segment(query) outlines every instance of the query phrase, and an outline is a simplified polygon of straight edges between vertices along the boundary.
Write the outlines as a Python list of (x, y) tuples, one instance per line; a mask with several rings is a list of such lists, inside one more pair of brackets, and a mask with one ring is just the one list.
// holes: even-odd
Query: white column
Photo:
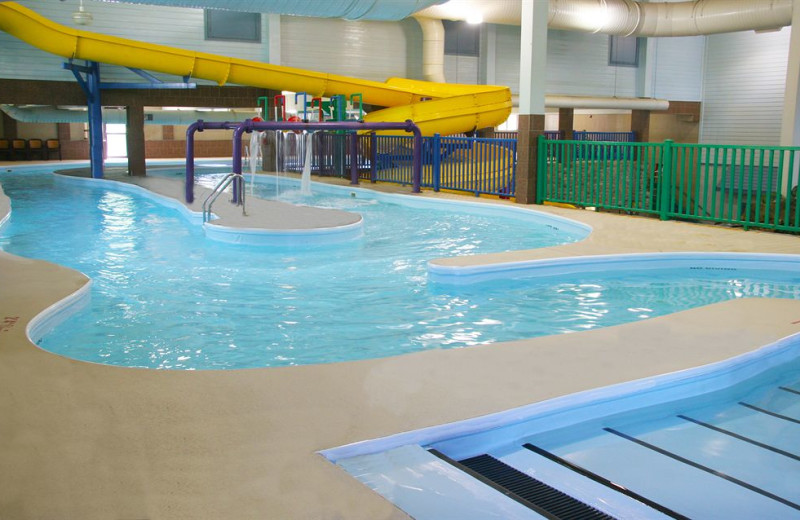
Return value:
[(783, 111), (783, 116), (780, 141), (782, 146), (795, 146), (800, 144), (800, 132), (798, 132), (798, 124), (800, 117), (798, 98), (800, 79), (800, 0), (794, 0), (789, 53), (786, 78)]
[(268, 34), (268, 54), (267, 58), (268, 63), (275, 65), (281, 65), (281, 16), (278, 14), (267, 14), (263, 15), (267, 18)]
[(545, 114), (545, 109), (547, 39), (547, 22), (549, 11), (549, 0), (522, 0), (520, 67), (519, 114)]
[[(800, 99), (800, 89), (800, 0), (794, 0), (793, 8), (789, 54), (788, 59), (783, 108), (783, 115), (780, 140), (781, 146), (800, 146)], [(792, 186), (798, 183), (797, 165), (794, 172), (785, 172), (793, 175)], [(786, 195), (786, 184), (782, 182), (781, 191)]]

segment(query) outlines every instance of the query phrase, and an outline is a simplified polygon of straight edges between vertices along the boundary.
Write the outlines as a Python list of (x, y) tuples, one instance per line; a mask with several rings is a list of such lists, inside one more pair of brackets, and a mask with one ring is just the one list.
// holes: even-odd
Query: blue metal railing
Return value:
[[(578, 141), (589, 141), (612, 142), (636, 142), (635, 132), (612, 132), (590, 131), (573, 131), (573, 140)], [(551, 139), (558, 139), (562, 137), (552, 137), (546, 136)]]
[[(378, 135), (373, 141), (375, 148), (375, 172), (373, 181), (397, 183), (407, 186), (411, 181), (411, 169), (413, 154), (413, 143), (405, 136), (386, 136)], [(423, 138), (422, 162), (423, 170), (422, 187), (432, 187), (425, 174), (425, 167), (432, 160), (425, 144), (429, 138)]]
[[(345, 175), (349, 175), (351, 157), (349, 152), (354, 134), (337, 134), (329, 132), (316, 132), (313, 136), (313, 147), (311, 171), (316, 174), (327, 176), (335, 176), (340, 171), (347, 171)], [(302, 172), (306, 143), (305, 134), (299, 134), (278, 132), (276, 136), (277, 158), (276, 167), (281, 171)], [(357, 154), (357, 167), (359, 171), (368, 170), (370, 166), (370, 158), (362, 154)], [(364, 141), (369, 137), (361, 135), (357, 137), (359, 141), (359, 148), (365, 150)]]
[[(514, 196), (515, 191), (517, 132), (496, 132), (494, 138), (437, 135), (423, 138), (421, 186), (435, 190), (449, 190), (508, 197)], [(359, 135), (357, 169), (362, 180), (412, 185), (413, 139), (409, 136), (376, 135)], [(343, 135), (327, 132), (315, 133), (312, 172), (322, 175), (346, 175), (350, 168), (350, 154), (343, 152), (350, 149), (353, 134)], [(627, 146), (602, 149), (593, 145), (568, 149), (572, 160), (586, 160), (605, 159), (623, 159), (631, 151)], [(576, 131), (574, 141), (585, 141), (590, 138), (602, 138), (621, 143), (632, 142), (636, 135), (632, 132), (598, 132)], [(298, 141), (298, 145), (285, 147), (285, 158), (281, 165), (284, 169), (300, 171), (302, 152), (302, 141)], [(545, 149), (549, 159), (561, 161), (566, 148), (557, 146)], [(558, 140), (564, 133), (560, 131), (547, 131), (544, 136), (550, 140)]]
[[(437, 160), (432, 163), (430, 178), (434, 190), (443, 189), (468, 192), (478, 195), (487, 194), (510, 197), (514, 195), (516, 167), (516, 139), (443, 137), (436, 135), (425, 140), (430, 143), (430, 151)], [(428, 167), (423, 169), (423, 181), (427, 180)]]
[[(435, 191), (448, 190), (468, 192), (476, 195), (487, 194), (509, 197), (514, 195), (516, 164), (516, 139), (479, 138), (443, 136), (437, 135), (423, 138), (422, 161), (423, 166), (422, 185)], [(376, 163), (374, 181), (408, 184), (411, 178), (411, 158), (412, 144), (407, 136), (377, 136), (375, 140), (376, 144)]]

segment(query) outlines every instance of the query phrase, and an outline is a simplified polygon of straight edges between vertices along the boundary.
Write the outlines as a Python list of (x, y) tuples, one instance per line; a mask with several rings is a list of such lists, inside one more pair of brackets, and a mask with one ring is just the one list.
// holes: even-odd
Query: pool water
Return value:
[(93, 279), (91, 306), (43, 338), (41, 347), (78, 359), (131, 366), (180, 369), (236, 368), (317, 363), (385, 356), (423, 349), (462, 346), (497, 340), (503, 320), (486, 318), (476, 305), (455, 295), (431, 292), (426, 280), (426, 261), (436, 257), (551, 245), (578, 240), (580, 236), (557, 231), (530, 218), (491, 218), (462, 211), (426, 211), (349, 196), (320, 195), (320, 204), (362, 213), (366, 236), (351, 243), (308, 250), (256, 248), (218, 243), (206, 239), (200, 226), (189, 224), (181, 215), (152, 201), (126, 193), (71, 184), (69, 179), (56, 179), (47, 173), (3, 174), (3, 188), (12, 201), (12, 216), (0, 235), (0, 247), (10, 253), (53, 261), (82, 271)]
[[(107, 364), (168, 369), (222, 369), (296, 365), (381, 357), (429, 349), (452, 348), (589, 329), (642, 319), (713, 302), (748, 296), (798, 298), (800, 281), (793, 273), (751, 271), (694, 273), (681, 270), (559, 276), (555, 278), (498, 280), (458, 286), (429, 282), (426, 262), (438, 257), (550, 246), (580, 240), (583, 234), (556, 229), (533, 216), (484, 214), (470, 206), (421, 209), (369, 197), (362, 192), (322, 193), (303, 198), (284, 178), (278, 188), (281, 199), (357, 212), (364, 217), (364, 237), (349, 243), (306, 249), (237, 246), (207, 240), (200, 226), (188, 223), (179, 213), (141, 196), (56, 179), (46, 172), (0, 174), (4, 191), (12, 200), (12, 216), (0, 232), (0, 247), (9, 253), (52, 261), (82, 271), (93, 279), (91, 304), (40, 340), (42, 348), (74, 358)], [(276, 196), (273, 185), (257, 186), (261, 196)], [(219, 174), (210, 174), (199, 181), (211, 185)]]

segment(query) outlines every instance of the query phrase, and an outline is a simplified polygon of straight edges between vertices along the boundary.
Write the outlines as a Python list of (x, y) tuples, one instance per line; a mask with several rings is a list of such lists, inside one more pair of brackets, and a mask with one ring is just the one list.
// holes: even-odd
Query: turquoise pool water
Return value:
[[(426, 263), (437, 257), (549, 246), (579, 240), (582, 235), (558, 230), (531, 217), (487, 215), (473, 208), (420, 209), (369, 197), (362, 192), (321, 193), (305, 199), (281, 181), (282, 199), (358, 212), (364, 216), (364, 237), (351, 243), (301, 250), (227, 245), (206, 239), (200, 226), (188, 223), (180, 214), (146, 198), (107, 189), (74, 185), (44, 172), (0, 174), (5, 193), (12, 199), (12, 217), (0, 231), (0, 246), (9, 253), (56, 262), (84, 272), (93, 279), (91, 305), (41, 339), (41, 347), (74, 358), (103, 363), (165, 369), (222, 369), (320, 363), (388, 356), (426, 349), (458, 347), (582, 330), (642, 319), (712, 302), (745, 296), (798, 297), (798, 277), (788, 272), (691, 272), (684, 269), (625, 273), (571, 275), (525, 280), (497, 280), (459, 286), (429, 282)], [(274, 187), (265, 184), (256, 190), (263, 196), (274, 196)], [(201, 182), (213, 183), (214, 173)]]

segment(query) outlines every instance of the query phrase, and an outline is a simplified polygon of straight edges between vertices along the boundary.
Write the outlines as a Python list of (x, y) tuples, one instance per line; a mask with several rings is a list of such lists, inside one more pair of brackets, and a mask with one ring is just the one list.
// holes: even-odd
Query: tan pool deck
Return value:
[[(64, 267), (0, 253), (0, 519), (142, 520), (147, 519), (405, 519), (407, 515), (317, 454), (318, 450), (491, 413), (573, 392), (692, 367), (734, 356), (800, 331), (800, 301), (769, 299), (736, 300), (635, 323), (585, 332), (453, 350), (437, 350), (382, 359), (301, 367), (189, 372), (121, 368), (76, 361), (43, 351), (27, 341), (26, 324), (44, 309), (86, 284), (85, 276)], [(594, 233), (584, 242), (551, 248), (443, 261), (463, 263), (575, 255), (654, 251), (744, 251), (800, 254), (800, 237), (539, 206), (537, 210), (564, 216), (592, 225)], [(0, 219), (8, 210), (8, 200), (0, 195)]]

